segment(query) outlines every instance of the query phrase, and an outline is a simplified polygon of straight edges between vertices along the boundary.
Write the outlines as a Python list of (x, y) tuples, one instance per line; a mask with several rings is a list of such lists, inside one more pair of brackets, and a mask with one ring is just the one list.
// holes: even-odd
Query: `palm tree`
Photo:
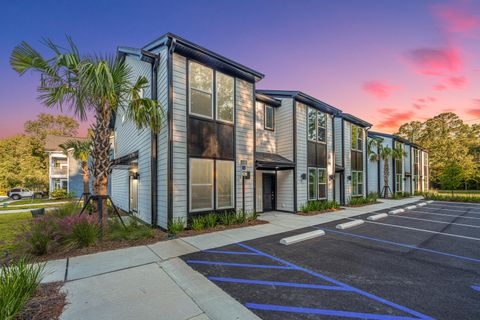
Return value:
[(391, 148), (383, 144), (384, 139), (379, 137), (376, 137), (369, 139), (367, 147), (368, 147), (368, 151), (369, 157), (371, 161), (378, 161), (383, 160), (384, 178), (384, 187), (381, 193), (383, 198), (387, 198), (390, 190), (389, 185), (389, 177), (390, 173), (389, 166), (389, 160), (403, 158), (406, 154), (404, 150), (396, 148)]
[(74, 159), (81, 162), (82, 173), (83, 183), (83, 195), (84, 203), (87, 203), (88, 198), (90, 193), (89, 190), (89, 166), (88, 162), (91, 152), (91, 140), (69, 140), (62, 144), (60, 146), (65, 154), (68, 155), (71, 150)]
[(11, 67), (21, 75), (30, 70), (38, 72), (42, 78), (38, 87), (39, 99), (46, 107), (56, 107), (62, 110), (66, 106), (76, 114), (82, 121), (87, 119), (87, 113), (93, 112), (95, 119), (93, 124), (92, 151), (93, 164), (92, 168), (93, 182), (93, 196), (95, 196), (94, 211), (100, 204), (103, 212), (102, 219), (102, 226), (107, 229), (107, 203), (101, 199), (107, 197), (108, 187), (108, 177), (111, 171), (111, 162), (109, 158), (110, 148), (110, 121), (113, 115), (122, 110), (128, 119), (132, 120), (138, 128), (150, 128), (155, 134), (160, 131), (161, 121), (163, 117), (162, 108), (158, 108), (157, 101), (141, 97), (141, 93), (148, 84), (148, 80), (144, 77), (135, 78), (132, 70), (123, 60), (110, 56), (81, 56), (78, 49), (71, 39), (67, 36), (68, 48), (63, 48), (55, 44), (50, 40), (43, 40), (44, 45), (53, 53), (51, 57), (45, 58), (27, 43), (23, 42), (14, 48), (10, 60)]

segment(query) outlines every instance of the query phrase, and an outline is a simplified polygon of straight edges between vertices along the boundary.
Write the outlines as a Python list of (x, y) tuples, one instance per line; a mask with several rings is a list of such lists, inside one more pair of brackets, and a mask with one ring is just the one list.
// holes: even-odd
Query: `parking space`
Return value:
[[(339, 230), (334, 227), (339, 223), (351, 220), (346, 219), (277, 235), (187, 255), (182, 258), (193, 268), (203, 274), (229, 294), (264, 319), (325, 319), (340, 318), (386, 319), (479, 319), (480, 281), (480, 220), (467, 219), (480, 212), (480, 206), (444, 203), (434, 203), (396, 215), (391, 215), (378, 221), (369, 221), (353, 229)], [(325, 236), (288, 246), (279, 245), (279, 240), (283, 237), (309, 231), (320, 228), (326, 232)], [(369, 214), (355, 218), (366, 219)]]

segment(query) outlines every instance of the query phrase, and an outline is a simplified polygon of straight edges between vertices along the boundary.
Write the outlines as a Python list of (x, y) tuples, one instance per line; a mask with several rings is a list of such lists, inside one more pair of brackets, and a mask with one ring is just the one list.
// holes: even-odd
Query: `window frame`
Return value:
[[(263, 103), (264, 122), (264, 130), (275, 131), (275, 110), (273, 106)], [(272, 111), (272, 127), (268, 127), (267, 124), (267, 108), (270, 108)]]
[[(214, 183), (215, 187), (214, 190), (215, 206), (214, 210), (219, 210), (230, 209), (235, 207), (235, 161), (233, 160), (214, 160)], [(232, 165), (231, 169), (232, 177), (231, 175), (232, 180), (231, 187), (231, 194), (232, 202), (230, 206), (219, 207), (218, 202), (218, 198), (219, 200), (218, 193), (218, 165), (216, 165), (220, 162), (230, 163)]]
[[(235, 77), (230, 76), (226, 74), (213, 69), (212, 69), (214, 74), (213, 77), (213, 82), (214, 82), (213, 86), (215, 90), (214, 94), (215, 98), (213, 102), (215, 109), (215, 118), (214, 120), (225, 123), (230, 124), (234, 124), (235, 122)], [(223, 76), (231, 78), (233, 80), (232, 91), (232, 102), (233, 104), (232, 109), (233, 107), (232, 114), (232, 119), (231, 121), (222, 119), (219, 119), (218, 110), (220, 109), (218, 103), (218, 87), (217, 74), (221, 74)]]
[[(363, 196), (364, 194), (364, 188), (365, 184), (364, 179), (364, 171), (354, 170), (352, 170), (351, 174), (352, 178), (351, 181), (352, 187), (352, 193), (351, 191), (352, 196), (356, 197)], [(362, 187), (362, 191), (360, 194), (359, 189), (359, 185), (363, 186)], [(360, 183), (359, 177), (361, 177), (361, 181)], [(356, 186), (355, 184), (356, 181)]]
[[(188, 82), (187, 88), (188, 92), (188, 107), (189, 115), (211, 120), (215, 120), (216, 116), (216, 110), (214, 110), (216, 102), (216, 83), (215, 70), (212, 68), (205, 65), (194, 60), (188, 60), (187, 67), (188, 65), (188, 72), (187, 76)], [(192, 87), (192, 83), (191, 79), (192, 71), (191, 64), (196, 64), (208, 69), (211, 71), (212, 79), (211, 92), (207, 92), (203, 90)], [(211, 116), (208, 116), (192, 112), (192, 89), (203, 93), (211, 95)]]
[[(214, 210), (215, 204), (215, 188), (216, 190), (215, 183), (215, 161), (214, 159), (204, 158), (190, 157), (189, 160), (189, 212), (200, 212), (205, 211)], [(212, 194), (210, 202), (211, 206), (210, 208), (201, 208), (193, 209), (192, 206), (193, 201), (192, 200), (192, 188), (194, 185), (192, 182), (192, 162), (194, 162), (195, 161), (208, 161), (212, 163), (212, 167), (211, 178), (212, 178), (211, 187)], [(194, 184), (197, 185), (203, 185), (208, 186), (208, 184)]]
[[(363, 153), (364, 149), (364, 129), (361, 127), (354, 124), (352, 124), (351, 126), (350, 141), (351, 139), (350, 144), (351, 150), (357, 151)], [(354, 147), (353, 134), (354, 130), (356, 135), (355, 140), (356, 147)]]
[[(312, 167), (308, 167), (308, 176), (307, 193), (308, 199), (309, 201), (313, 201), (318, 199), (318, 168)], [(311, 188), (310, 183), (311, 185), (310, 178), (310, 172), (314, 172), (315, 174), (313, 183), (314, 189), (314, 194), (315, 192), (313, 199), (310, 195)]]
[[(320, 111), (315, 108), (308, 106), (307, 107), (307, 140), (313, 142), (325, 144), (327, 144), (328, 138), (328, 114), (324, 112)], [(315, 125), (315, 136), (312, 140), (310, 137), (310, 112), (314, 112), (315, 114), (315, 119), (314, 117)], [(325, 140), (319, 140), (319, 128), (321, 128), (325, 130)], [(319, 115), (323, 116), (325, 121), (325, 125), (323, 126), (319, 126)]]
[[(317, 191), (317, 199), (320, 200), (326, 200), (328, 196), (328, 182), (327, 169), (325, 168), (317, 168)], [(325, 197), (320, 197), (320, 192), (319, 194), (320, 186), (323, 185), (324, 185), (325, 193)], [(325, 181), (326, 182), (320, 182), (320, 171), (324, 171)]]

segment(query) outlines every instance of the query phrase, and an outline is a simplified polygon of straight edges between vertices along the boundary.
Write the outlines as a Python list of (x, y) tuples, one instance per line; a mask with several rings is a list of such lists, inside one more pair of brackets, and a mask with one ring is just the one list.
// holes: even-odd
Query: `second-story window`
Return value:
[(268, 105), (264, 105), (264, 128), (270, 130), (274, 130), (274, 111), (273, 107)]
[(189, 64), (189, 87), (190, 114), (213, 119), (213, 70), (200, 64), (190, 61)]
[(326, 141), (327, 124), (326, 123), (326, 114), (323, 113), (312, 108), (308, 108), (308, 140), (317, 142), (321, 142), (325, 143)]
[(352, 124), (351, 129), (351, 146), (352, 150), (362, 151), (363, 149), (363, 140), (364, 132), (362, 128)]
[(216, 74), (216, 100), (217, 120), (233, 123), (234, 119), (234, 78), (218, 72)]

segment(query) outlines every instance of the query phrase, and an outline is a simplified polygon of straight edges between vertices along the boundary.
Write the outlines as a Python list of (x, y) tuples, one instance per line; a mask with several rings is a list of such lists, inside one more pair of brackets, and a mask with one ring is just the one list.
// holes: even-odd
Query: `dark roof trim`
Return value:
[(294, 99), (300, 102), (316, 108), (321, 111), (335, 115), (340, 115), (342, 111), (326, 103), (315, 98), (300, 91), (295, 91), (273, 90), (257, 90), (257, 93), (263, 94), (276, 97), (289, 97)]
[(172, 33), (166, 33), (166, 34), (143, 47), (142, 50), (151, 51), (163, 46), (169, 46), (176, 52), (205, 64), (211, 66), (220, 71), (231, 74), (249, 81), (255, 82), (264, 78), (264, 74), (245, 66), (216, 53), (194, 43)]
[(357, 117), (347, 113), (342, 113), (341, 112), (340, 117), (352, 123), (365, 128), (369, 128), (373, 125)]
[(373, 137), (377, 136), (387, 138), (393, 139), (412, 146), (425, 152), (429, 152), (426, 149), (419, 145), (397, 135), (393, 134), (382, 133), (382, 132), (369, 131), (368, 133), (368, 137)]
[(276, 170), (280, 170), (295, 169), (295, 163), (277, 154), (266, 153), (262, 152), (255, 152), (256, 160), (256, 168), (261, 169)]
[(281, 106), (281, 101), (272, 97), (260, 93), (256, 93), (255, 96), (256, 100), (273, 106), (277, 106), (277, 107)]
[(131, 153), (113, 160), (111, 162), (112, 166), (121, 165), (126, 165), (130, 164), (131, 161), (139, 159), (138, 158), (138, 151), (136, 151)]

